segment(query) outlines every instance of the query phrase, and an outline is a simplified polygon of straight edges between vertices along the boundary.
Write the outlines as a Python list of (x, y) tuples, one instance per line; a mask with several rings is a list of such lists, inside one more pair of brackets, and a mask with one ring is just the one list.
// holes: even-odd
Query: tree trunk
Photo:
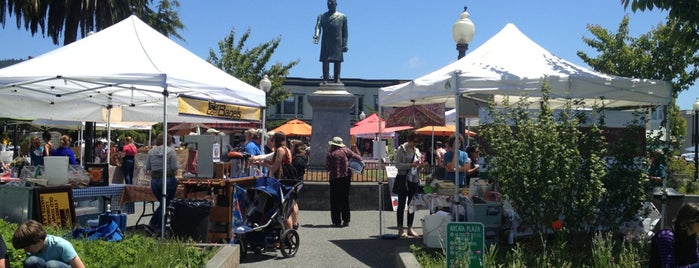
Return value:
[(68, 12), (65, 16), (64, 39), (64, 46), (69, 44), (77, 40), (78, 29), (81, 13), (80, 14), (81, 6), (83, 1), (77, 0), (69, 1), (69, 7)]

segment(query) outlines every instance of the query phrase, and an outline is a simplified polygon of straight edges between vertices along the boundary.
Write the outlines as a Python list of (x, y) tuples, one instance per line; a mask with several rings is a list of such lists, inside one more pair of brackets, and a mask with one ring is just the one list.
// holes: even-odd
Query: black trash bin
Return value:
[(212, 206), (212, 202), (208, 200), (192, 199), (176, 199), (171, 202), (174, 209), (171, 221), (171, 225), (174, 235), (179, 238), (185, 240), (190, 239), (190, 238), (196, 242), (206, 242), (209, 228), (209, 217)]
[[(663, 217), (665, 226), (660, 226), (660, 223), (655, 227), (659, 228), (663, 228), (671, 226), (672, 222), (676, 216), (678, 211), (684, 203), (684, 199), (685, 195), (676, 191), (674, 188), (666, 188), (666, 193), (667, 193), (665, 201), (666, 207), (665, 216)], [(655, 187), (653, 190), (653, 203), (662, 214), (662, 210), (663, 196), (662, 187)]]

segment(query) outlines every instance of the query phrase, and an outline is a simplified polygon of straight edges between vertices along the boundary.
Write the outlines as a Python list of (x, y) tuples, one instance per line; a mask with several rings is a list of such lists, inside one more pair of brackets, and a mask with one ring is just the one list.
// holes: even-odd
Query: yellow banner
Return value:
[(180, 97), (178, 101), (178, 113), (183, 114), (202, 116), (213, 117), (232, 120), (244, 120), (259, 121), (261, 118), (261, 110), (257, 108), (248, 107), (222, 103), (211, 101), (207, 101), (183, 97)]

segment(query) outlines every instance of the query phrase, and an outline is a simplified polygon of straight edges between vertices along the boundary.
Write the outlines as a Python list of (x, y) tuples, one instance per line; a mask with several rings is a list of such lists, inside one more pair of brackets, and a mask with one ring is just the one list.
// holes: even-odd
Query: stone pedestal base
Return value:
[(333, 137), (337, 136), (342, 138), (346, 145), (349, 141), (350, 118), (349, 109), (356, 102), (355, 96), (347, 92), (343, 84), (339, 83), (324, 83), (319, 86), (318, 90), (308, 96), (309, 103), (313, 108), (311, 146), (310, 155), (309, 167), (314, 168), (324, 168), (326, 155), (329, 148), (328, 143)]

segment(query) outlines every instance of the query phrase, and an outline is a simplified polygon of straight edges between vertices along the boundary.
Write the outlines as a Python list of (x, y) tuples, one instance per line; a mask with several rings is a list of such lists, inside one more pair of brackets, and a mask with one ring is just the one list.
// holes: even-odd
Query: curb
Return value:
[(421, 267), (419, 263), (408, 247), (398, 247), (396, 250), (396, 267), (399, 268), (417, 268)]

